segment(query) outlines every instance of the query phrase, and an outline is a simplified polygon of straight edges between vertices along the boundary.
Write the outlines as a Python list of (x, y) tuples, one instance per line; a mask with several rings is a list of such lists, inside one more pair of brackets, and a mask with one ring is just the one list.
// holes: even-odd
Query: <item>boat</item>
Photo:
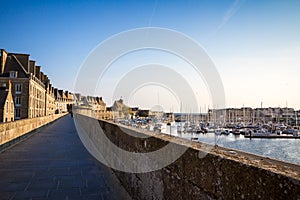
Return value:
[(223, 129), (221, 133), (222, 134), (227, 135), (231, 134), (230, 133), (229, 129)]
[(164, 123), (155, 123), (154, 126), (153, 131), (155, 132), (162, 133), (166, 133), (166, 124)]
[(214, 129), (216, 130), (214, 131), (216, 135), (221, 135), (222, 133), (222, 129), (216, 128), (218, 129)]
[(182, 133), (185, 132), (185, 128), (182, 126), (177, 126), (177, 131), (178, 133)]
[(299, 131), (298, 130), (294, 130), (293, 135), (294, 137), (298, 137), (299, 135)]
[(241, 134), (239, 129), (233, 129), (232, 132), (232, 134), (236, 135), (240, 135)]
[(293, 135), (294, 131), (294, 129), (286, 129), (281, 132), (284, 134), (288, 134)]
[(252, 137), (255, 136), (253, 137), (260, 136), (268, 136), (272, 134), (265, 129), (261, 128), (260, 129), (254, 130), (249, 132), (249, 134), (247, 134), (247, 136), (250, 135), (248, 136)]

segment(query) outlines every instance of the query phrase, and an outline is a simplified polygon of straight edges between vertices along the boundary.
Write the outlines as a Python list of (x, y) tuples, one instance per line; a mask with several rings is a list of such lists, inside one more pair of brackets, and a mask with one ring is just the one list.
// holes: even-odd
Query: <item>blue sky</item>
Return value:
[[(264, 106), (291, 106), (300, 109), (299, 79), (300, 71), (300, 1), (221, 0), (199, 0), (165, 1), (159, 0), (147, 1), (42, 1), (15, 1), (1, 1), (0, 14), (0, 47), (10, 52), (31, 53), (31, 58), (37, 61), (56, 87), (72, 91), (75, 78), (81, 65), (88, 55), (100, 42), (117, 33), (131, 29), (152, 26), (173, 29), (189, 36), (195, 40), (204, 48), (215, 63), (223, 81), (228, 107), (241, 107), (242, 105), (256, 107), (262, 102)], [(103, 96), (105, 100), (105, 94), (97, 94)], [(201, 104), (210, 104), (208, 101)]]

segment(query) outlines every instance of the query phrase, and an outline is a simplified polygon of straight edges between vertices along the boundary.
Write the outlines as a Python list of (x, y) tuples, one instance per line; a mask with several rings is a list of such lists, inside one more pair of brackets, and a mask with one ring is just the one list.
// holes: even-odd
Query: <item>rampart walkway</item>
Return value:
[(0, 199), (129, 199), (128, 195), (111, 171), (92, 157), (83, 146), (76, 132), (73, 120), (70, 116), (66, 116), (43, 128), (42, 128), (30, 138), (20, 143), (0, 154)]

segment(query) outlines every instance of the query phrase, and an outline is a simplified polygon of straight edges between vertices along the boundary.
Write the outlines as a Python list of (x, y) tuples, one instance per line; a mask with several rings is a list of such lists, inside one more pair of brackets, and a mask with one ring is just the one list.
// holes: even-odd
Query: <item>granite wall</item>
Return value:
[[(300, 199), (300, 166), (293, 164), (284, 162), (239, 151), (216, 146), (212, 146), (197, 142), (191, 142), (181, 138), (177, 138), (164, 134), (153, 134), (153, 132), (142, 131), (110, 122), (106, 121), (98, 121), (100, 125), (111, 142), (125, 150), (133, 152), (148, 152), (164, 146), (171, 141), (178, 146), (186, 145), (187, 149), (181, 157), (169, 165), (159, 170), (146, 173), (130, 173), (114, 170), (120, 181), (129, 193), (135, 199)], [(76, 116), (77, 122), (84, 122), (90, 117), (82, 116)], [(137, 138), (132, 135), (145, 135), (150, 137), (144, 138)]]
[(9, 143), (14, 140), (23, 136), (30, 132), (43, 126), (67, 114), (68, 113), (62, 113), (64, 114), (59, 114), (46, 116), (42, 117), (27, 119), (17, 120), (12, 122), (0, 123), (0, 146), (4, 146), (4, 145)]

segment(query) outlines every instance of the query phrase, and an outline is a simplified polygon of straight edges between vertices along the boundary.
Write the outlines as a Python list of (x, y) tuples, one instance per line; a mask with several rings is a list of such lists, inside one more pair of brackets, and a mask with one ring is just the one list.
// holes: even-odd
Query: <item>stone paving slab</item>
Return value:
[(42, 128), (31, 137), (0, 154), (0, 199), (89, 199), (131, 199), (120, 183), (110, 169), (103, 165), (92, 157), (83, 146), (77, 134), (73, 120), (70, 116), (66, 116), (51, 124)]

